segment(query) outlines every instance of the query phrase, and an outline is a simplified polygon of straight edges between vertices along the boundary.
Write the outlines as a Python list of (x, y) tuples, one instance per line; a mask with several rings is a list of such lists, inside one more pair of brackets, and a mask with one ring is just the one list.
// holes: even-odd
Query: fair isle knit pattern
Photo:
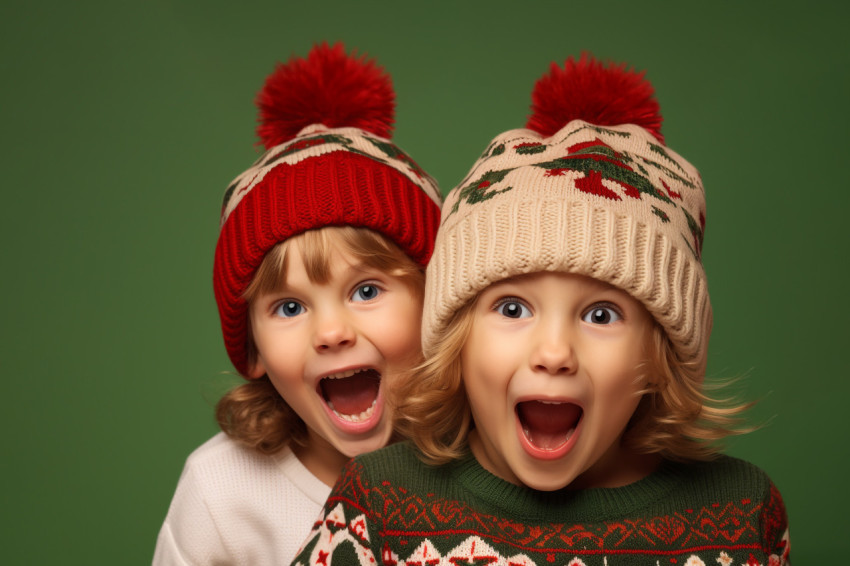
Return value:
[(223, 202), (221, 224), (225, 222), (244, 196), (250, 192), (269, 172), (279, 165), (293, 165), (304, 160), (337, 151), (345, 151), (364, 156), (398, 171), (421, 190), (439, 207), (441, 203), (441, 197), (436, 182), (425, 172), (405, 153), (389, 140), (377, 136), (357, 128), (337, 128), (332, 130), (319, 124), (305, 127), (296, 138), (267, 150), (251, 167), (236, 178), (226, 190)]
[(472, 456), (441, 467), (424, 466), (409, 444), (398, 444), (355, 459), (344, 470), (312, 532), (292, 564), (300, 566), (378, 565), (393, 566), (490, 566), (613, 566), (675, 564), (689, 566), (786, 566), (790, 564), (790, 544), (786, 512), (778, 490), (761, 470), (743, 461), (724, 456), (710, 463), (678, 464), (667, 462), (647, 478), (621, 488), (540, 492), (505, 482), (485, 471)]
[(705, 196), (698, 170), (639, 126), (631, 125), (600, 127), (575, 119), (549, 138), (527, 129), (511, 130), (496, 137), (465, 178), (447, 197), (426, 283), (423, 341), (426, 354), (433, 354), (453, 313), (490, 284), (513, 276), (544, 271), (565, 272), (583, 274), (614, 285), (641, 301), (667, 332), (682, 359), (704, 368), (712, 317), (705, 274), (700, 261), (705, 220)]

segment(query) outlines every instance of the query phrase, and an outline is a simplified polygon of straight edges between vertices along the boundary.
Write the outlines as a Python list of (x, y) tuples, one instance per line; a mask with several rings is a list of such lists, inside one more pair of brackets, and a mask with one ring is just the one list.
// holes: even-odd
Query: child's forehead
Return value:
[(371, 265), (363, 258), (358, 257), (344, 246), (337, 243), (331, 242), (327, 248), (319, 250), (303, 247), (303, 242), (293, 242), (288, 251), (284, 268), (281, 273), (280, 280), (281, 286), (286, 286), (292, 279), (306, 276), (313, 283), (323, 284), (334, 278), (341, 278), (364, 275), (379, 272), (378, 268)]
[(533, 285), (543, 279), (554, 277), (567, 281), (575, 282), (592, 289), (600, 291), (608, 291), (620, 293), (631, 296), (628, 292), (614, 285), (588, 275), (565, 271), (541, 271), (531, 273), (519, 274), (491, 283), (489, 287), (484, 290), (494, 288), (512, 286), (526, 286)]
[(330, 238), (322, 242), (322, 245), (317, 245), (313, 242), (298, 238), (293, 238), (289, 244), (288, 255), (290, 262), (296, 261), (304, 265), (320, 262), (336, 266), (343, 266), (347, 268), (354, 268), (364, 265), (364, 261), (356, 256), (341, 240)]

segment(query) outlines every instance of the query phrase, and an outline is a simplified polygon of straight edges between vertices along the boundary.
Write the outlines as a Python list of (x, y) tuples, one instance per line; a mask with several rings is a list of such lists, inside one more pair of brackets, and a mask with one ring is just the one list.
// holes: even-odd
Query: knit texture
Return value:
[(705, 218), (704, 190), (697, 170), (672, 150), (661, 145), (651, 133), (636, 125), (601, 127), (575, 119), (549, 138), (527, 129), (511, 130), (496, 137), (462, 182), (446, 198), (434, 253), (428, 268), (423, 323), (423, 343), (426, 354), (433, 354), (453, 314), (490, 284), (514, 276), (544, 271), (565, 272), (586, 275), (621, 288), (643, 303), (665, 329), (683, 361), (692, 362), (704, 368), (712, 317), (705, 274), (700, 262)]
[(761, 470), (745, 462), (724, 456), (710, 463), (678, 464), (667, 462), (647, 478), (621, 488), (542, 492), (507, 483), (485, 471), (472, 456), (437, 468), (424, 465), (409, 444), (399, 444), (359, 457), (346, 466), (311, 534), (292, 564), (318, 566), (346, 564), (423, 565), (480, 564), (538, 566), (565, 564), (571, 566), (677, 564), (691, 566), (790, 565), (790, 545), (786, 513), (780, 493)]
[(214, 287), (226, 348), (235, 367), (244, 376), (247, 372), (247, 305), (242, 297), (266, 253), (278, 243), (310, 229), (346, 225), (371, 229), (386, 236), (423, 267), (429, 260), (439, 220), (440, 193), (435, 182), (405, 153), (390, 141), (356, 128), (328, 129), (321, 125), (306, 127), (295, 139), (271, 148), (250, 168), (231, 183), (225, 194), (222, 210), (222, 223), (214, 261)]
[(265, 455), (249, 449), (220, 432), (193, 452), (187, 461), (157, 541), (153, 566), (179, 566), (209, 564), (222, 564), (252, 566), (269, 566), (285, 563), (292, 559), (331, 490), (306, 469), (288, 448), (274, 455)]

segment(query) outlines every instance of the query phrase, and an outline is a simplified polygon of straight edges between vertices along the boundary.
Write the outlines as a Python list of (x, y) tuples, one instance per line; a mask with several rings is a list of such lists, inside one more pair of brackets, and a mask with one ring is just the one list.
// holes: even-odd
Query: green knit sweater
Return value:
[(293, 564), (316, 566), (360, 565), (481, 566), (493, 564), (524, 566), (706, 565), (713, 566), (790, 564), (787, 518), (781, 496), (764, 472), (743, 461), (725, 456), (709, 463), (685, 464), (666, 462), (652, 475), (625, 487), (543, 492), (511, 484), (485, 471), (471, 455), (447, 465), (432, 468), (420, 462), (412, 446), (403, 442), (355, 459), (346, 466), (311, 533)]

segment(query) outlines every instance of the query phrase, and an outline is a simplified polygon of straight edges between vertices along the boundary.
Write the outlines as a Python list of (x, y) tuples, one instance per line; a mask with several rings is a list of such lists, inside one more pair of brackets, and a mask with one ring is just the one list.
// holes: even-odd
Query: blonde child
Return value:
[(322, 45), (315, 47), (306, 59), (294, 58), (271, 74), (257, 99), (262, 121), (257, 130), (268, 151), (226, 189), (214, 266), (214, 287), (226, 348), (234, 366), (248, 381), (224, 395), (215, 411), (222, 432), (194, 451), (187, 461), (157, 542), (153, 564), (278, 564), (290, 561), (309, 530), (343, 465), (353, 456), (385, 446), (393, 433), (392, 411), (383, 403), (395, 378), (421, 360), (420, 337), (424, 268), (430, 256), (439, 219), (440, 194), (434, 181), (388, 139), (393, 127), (394, 95), (389, 77), (370, 60), (346, 55), (341, 45)]
[(721, 407), (702, 392), (712, 315), (701, 257), (705, 211), (704, 191), (698, 171), (664, 144), (652, 88), (639, 73), (584, 57), (553, 69), (536, 85), (528, 128), (506, 132), (492, 142), (464, 180), (446, 199), (434, 254), (427, 271), (423, 340), (426, 361), (399, 390), (398, 415), (413, 443), (400, 443), (349, 462), (295, 564), (361, 564), (642, 565), (672, 564), (721, 566), (789, 563), (789, 539), (783, 499), (768, 477), (753, 465), (719, 454), (715, 441), (737, 430), (742, 406)]

